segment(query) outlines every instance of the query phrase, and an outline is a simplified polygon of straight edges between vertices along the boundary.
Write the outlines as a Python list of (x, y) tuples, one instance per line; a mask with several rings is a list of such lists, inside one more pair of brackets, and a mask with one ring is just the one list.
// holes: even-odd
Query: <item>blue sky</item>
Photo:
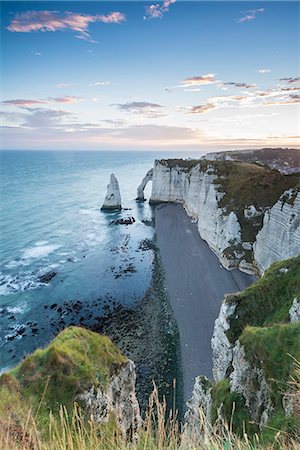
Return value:
[(165, 149), (238, 148), (268, 146), (298, 146), (299, 127), (297, 114), (299, 110), (299, 4), (292, 2), (192, 2), (169, 0), (164, 2), (122, 1), (101, 2), (2, 2), (1, 38), (2, 64), (2, 96), (1, 109), (2, 133), (1, 146), (8, 149)]

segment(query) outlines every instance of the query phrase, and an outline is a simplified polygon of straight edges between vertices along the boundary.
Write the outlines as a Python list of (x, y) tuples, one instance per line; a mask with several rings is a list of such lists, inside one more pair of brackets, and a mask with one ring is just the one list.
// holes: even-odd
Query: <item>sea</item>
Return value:
[[(142, 299), (151, 282), (152, 253), (145, 244), (154, 237), (153, 217), (154, 211), (147, 201), (139, 203), (135, 200), (137, 187), (156, 159), (179, 157), (200, 158), (204, 152), (94, 151), (9, 151), (0, 152), (0, 319), (0, 370), (5, 371), (14, 366), (23, 358), (37, 348), (45, 345), (62, 329), (70, 325), (90, 325), (120, 305), (131, 308)], [(119, 182), (121, 193), (123, 210), (119, 212), (100, 212), (111, 173), (115, 174)], [(112, 220), (133, 216), (136, 221), (131, 225), (114, 225)], [(149, 199), (151, 192), (151, 181), (145, 189), (145, 197)]]

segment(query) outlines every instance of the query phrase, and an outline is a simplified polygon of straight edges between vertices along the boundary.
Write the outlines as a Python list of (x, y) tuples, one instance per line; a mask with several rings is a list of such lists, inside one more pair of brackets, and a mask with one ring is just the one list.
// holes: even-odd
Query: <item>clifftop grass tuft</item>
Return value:
[(267, 326), (278, 323), (285, 323), (289, 321), (289, 310), (295, 297), (300, 298), (300, 256), (275, 263), (267, 270), (263, 277), (243, 291), (239, 293), (228, 296), (226, 301), (230, 303), (236, 303), (236, 308), (235, 313), (230, 319), (230, 328), (227, 332), (227, 336), (230, 342), (234, 343), (246, 326)]
[(50, 410), (56, 414), (62, 404), (71, 411), (77, 394), (94, 386), (99, 386), (104, 389), (110, 377), (114, 375), (127, 361), (127, 360), (109, 338), (79, 327), (70, 327), (61, 332), (45, 349), (39, 349), (29, 356), (7, 374), (0, 376), (0, 401), (7, 390), (16, 396), (20, 395), (24, 401), (40, 411), (40, 416), (48, 416)]

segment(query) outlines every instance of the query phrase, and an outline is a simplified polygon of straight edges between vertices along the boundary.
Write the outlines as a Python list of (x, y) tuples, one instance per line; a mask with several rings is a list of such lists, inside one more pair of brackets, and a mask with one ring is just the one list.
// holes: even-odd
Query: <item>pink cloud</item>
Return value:
[(2, 101), (1, 104), (10, 106), (14, 106), (23, 108), (30, 107), (34, 105), (46, 104), (57, 103), (69, 104), (78, 103), (78, 102), (83, 100), (82, 98), (74, 96), (65, 96), (61, 97), (50, 97), (47, 99), (36, 99), (38, 100), (30, 99), (18, 99)]
[(204, 85), (217, 83), (217, 81), (215, 78), (215, 74), (207, 74), (205, 75), (192, 77), (188, 78), (183, 81), (183, 85), (186, 86)]
[(146, 7), (146, 14), (144, 17), (145, 20), (150, 19), (155, 19), (162, 18), (165, 13), (169, 11), (169, 9), (170, 5), (175, 3), (177, 1), (175, 0), (166, 0), (161, 3), (163, 4), (153, 4), (149, 6)]
[(120, 24), (126, 20), (126, 16), (120, 12), (112, 12), (106, 15), (91, 15), (68, 12), (60, 13), (56, 11), (49, 11), (45, 10), (41, 11), (32, 11), (16, 14), (7, 29), (12, 32), (24, 32), (24, 33), (41, 31), (42, 32), (50, 32), (61, 31), (69, 29), (79, 33), (78, 37), (87, 40), (91, 40), (88, 30), (89, 24), (96, 22)]

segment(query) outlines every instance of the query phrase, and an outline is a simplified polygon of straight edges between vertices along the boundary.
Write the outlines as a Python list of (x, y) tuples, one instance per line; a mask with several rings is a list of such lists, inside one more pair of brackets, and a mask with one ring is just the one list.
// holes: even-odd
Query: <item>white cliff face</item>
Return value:
[(213, 354), (213, 375), (216, 382), (223, 380), (228, 372), (231, 366), (233, 355), (233, 349), (234, 345), (230, 343), (226, 335), (226, 331), (230, 328), (229, 318), (235, 313), (236, 305), (227, 303), (226, 304), (226, 300), (222, 303), (219, 315), (215, 322), (214, 330), (213, 335), (211, 342)]
[(121, 369), (119, 373), (112, 378), (104, 391), (98, 388), (93, 387), (88, 391), (80, 395), (79, 399), (84, 402), (85, 406), (93, 416), (95, 421), (99, 423), (107, 423), (112, 414), (115, 419), (122, 433), (125, 435), (130, 431), (136, 430), (141, 421), (139, 406), (136, 396), (135, 387), (136, 376), (134, 363), (128, 359), (127, 364)]
[[(188, 410), (185, 415), (185, 422), (190, 425), (196, 425), (200, 424), (206, 426), (208, 433), (211, 426), (211, 419), (212, 397), (211, 390), (212, 392), (212, 387), (211, 383), (207, 378), (203, 376), (204, 377), (196, 377), (191, 399), (187, 403)], [(206, 423), (203, 422), (206, 421)]]
[(184, 167), (175, 166), (170, 168), (156, 160), (153, 172), (153, 178), (152, 193), (150, 203), (167, 202), (173, 202), (182, 203), (188, 214), (193, 218), (198, 220), (198, 229), (201, 237), (204, 239), (219, 258), (221, 263), (227, 268), (235, 267), (244, 255), (225, 250), (241, 244), (241, 228), (237, 216), (233, 211), (228, 214), (224, 208), (220, 208), (218, 204), (224, 194), (218, 191), (218, 186), (215, 182), (217, 177), (213, 172), (212, 168), (208, 166), (207, 170), (202, 171), (199, 164), (188, 170)]
[(270, 389), (265, 379), (262, 368), (253, 367), (246, 359), (244, 348), (238, 340), (233, 350), (233, 357), (232, 364), (233, 370), (230, 376), (230, 391), (242, 394), (245, 399), (245, 404), (252, 418), (262, 426), (266, 423), (273, 410), (270, 398)]
[[(261, 274), (274, 262), (296, 256), (300, 253), (300, 193), (289, 190), (284, 193), (273, 207), (264, 214), (263, 227), (257, 235), (254, 247), (254, 257)], [(285, 201), (293, 195), (293, 202)]]
[(107, 187), (107, 191), (105, 199), (102, 207), (101, 210), (120, 210), (121, 208), (121, 198), (119, 186), (118, 182), (114, 174), (111, 174), (110, 181), (110, 182)]
[(144, 201), (145, 199), (144, 194), (144, 190), (148, 182), (152, 180), (153, 176), (153, 169), (150, 169), (147, 173), (145, 177), (143, 179), (137, 190), (137, 200)]
[(289, 311), (290, 322), (295, 322), (299, 320), (300, 320), (300, 301), (298, 298), (294, 298), (292, 305)]

